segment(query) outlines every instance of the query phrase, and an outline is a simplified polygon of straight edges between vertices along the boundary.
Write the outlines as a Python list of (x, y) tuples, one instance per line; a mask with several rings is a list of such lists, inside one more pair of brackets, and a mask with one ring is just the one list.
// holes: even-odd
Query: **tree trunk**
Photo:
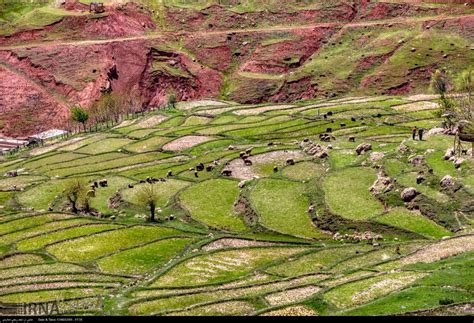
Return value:
[(151, 203), (150, 206), (150, 222), (155, 222), (155, 213), (156, 207), (154, 203)]
[(78, 213), (78, 209), (77, 208), (76, 203), (75, 201), (71, 201), (72, 211), (72, 212), (76, 214)]

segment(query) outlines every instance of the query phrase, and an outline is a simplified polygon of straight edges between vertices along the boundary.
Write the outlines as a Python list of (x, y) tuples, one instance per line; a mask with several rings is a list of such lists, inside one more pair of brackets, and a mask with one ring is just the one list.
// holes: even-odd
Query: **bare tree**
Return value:
[(150, 221), (153, 222), (155, 221), (155, 217), (157, 205), (157, 202), (159, 197), (158, 193), (155, 188), (155, 184), (143, 184), (141, 188), (137, 191), (136, 195), (136, 199), (140, 205), (141, 205), (149, 209), (150, 213)]
[(75, 178), (68, 181), (65, 186), (64, 192), (63, 192), (69, 203), (71, 207), (73, 213), (77, 214), (79, 210), (77, 205), (82, 201), (83, 201), (86, 196), (87, 190), (87, 185), (84, 180)]

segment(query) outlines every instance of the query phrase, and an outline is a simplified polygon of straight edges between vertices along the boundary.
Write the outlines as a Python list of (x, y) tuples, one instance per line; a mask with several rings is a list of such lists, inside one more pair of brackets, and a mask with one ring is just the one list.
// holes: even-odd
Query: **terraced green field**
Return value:
[[(17, 303), (59, 300), (61, 313), (93, 315), (283, 315), (287, 313), (315, 315), (380, 315), (403, 314), (425, 310), (466, 314), (474, 301), (472, 278), (474, 243), (472, 202), (474, 161), (467, 156), (459, 169), (442, 158), (454, 139), (445, 135), (427, 135), (424, 141), (413, 141), (409, 136), (412, 125), (438, 126), (440, 121), (432, 111), (437, 104), (405, 97), (376, 98), (363, 97), (315, 102), (301, 102), (286, 106), (273, 105), (241, 106), (225, 102), (179, 103), (176, 108), (150, 113), (130, 123), (99, 133), (80, 134), (72, 144), (54, 146), (46, 153), (28, 150), (0, 162), (2, 174), (17, 169), (20, 176), (0, 178), (0, 303)], [(64, 191), (73, 179), (79, 179), (91, 191), (87, 206), (84, 198), (78, 201), (78, 212), (74, 213)], [(156, 194), (155, 222), (148, 222), (149, 207), (142, 199), (142, 191), (152, 185)], [(400, 192), (412, 186), (420, 193), (410, 202), (403, 202)], [(455, 186), (442, 189), (439, 181), (446, 175), (452, 176)], [(392, 186), (376, 186), (377, 178), (390, 177)], [(371, 145), (371, 150), (358, 155), (355, 148), (364, 143)], [(321, 141), (318, 135), (329, 132), (334, 136), (329, 142)], [(108, 184), (94, 189), (88, 185), (106, 179)], [(423, 156), (423, 162), (417, 165), (411, 162), (414, 156)], [(328, 156), (319, 156), (314, 150), (322, 149)], [(425, 180), (416, 184), (421, 173)], [(320, 114), (333, 112), (325, 119)], [(402, 143), (409, 151), (398, 149)]]

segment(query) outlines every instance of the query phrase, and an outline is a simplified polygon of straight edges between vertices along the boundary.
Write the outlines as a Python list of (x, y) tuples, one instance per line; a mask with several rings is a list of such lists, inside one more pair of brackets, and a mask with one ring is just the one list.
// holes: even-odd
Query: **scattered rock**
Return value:
[(361, 145), (357, 146), (356, 151), (357, 155), (361, 155), (361, 154), (366, 152), (372, 150), (372, 148), (371, 144), (365, 143), (363, 144), (359, 144)]
[(411, 187), (403, 190), (401, 194), (401, 197), (403, 201), (408, 202), (412, 201), (419, 193), (415, 188)]
[(454, 186), (454, 179), (449, 175), (445, 175), (440, 182), (440, 186), (444, 188), (450, 188)]
[(434, 128), (430, 129), (427, 133), (428, 136), (438, 134), (443, 134), (445, 130), (444, 128)]
[(386, 193), (392, 191), (394, 187), (393, 184), (393, 180), (389, 177), (379, 174), (377, 179), (374, 183), (370, 188), (369, 190), (375, 195), (380, 195), (378, 194)]
[(369, 160), (373, 162), (383, 159), (382, 158), (386, 155), (382, 152), (372, 152), (370, 155)]
[(18, 175), (18, 171), (14, 170), (12, 171), (8, 171), (7, 174), (6, 172), (4, 176), (7, 177), (17, 177)]
[(462, 158), (458, 158), (454, 160), (454, 165), (456, 169), (461, 167), (462, 163), (466, 160)]
[(400, 152), (405, 153), (410, 151), (409, 147), (407, 146), (403, 143), (401, 143), (398, 149)]
[(223, 170), (221, 174), (224, 176), (230, 177), (231, 175), (232, 177), (232, 171), (230, 170)]
[(419, 166), (425, 163), (425, 157), (421, 155), (418, 155), (410, 159), (410, 162), (415, 166)]
[(455, 152), (453, 148), (448, 148), (443, 158), (445, 159), (443, 160), (448, 160), (455, 155)]

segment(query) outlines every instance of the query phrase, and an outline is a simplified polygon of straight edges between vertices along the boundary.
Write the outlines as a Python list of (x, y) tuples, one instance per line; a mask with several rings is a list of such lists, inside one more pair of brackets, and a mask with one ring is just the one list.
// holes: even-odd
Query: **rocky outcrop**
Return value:
[(415, 188), (411, 187), (403, 190), (401, 194), (401, 197), (403, 201), (408, 202), (412, 201), (419, 193)]
[(358, 146), (357, 147), (355, 151), (356, 151), (357, 155), (360, 155), (371, 150), (372, 150), (372, 145), (367, 143), (363, 143)]
[(449, 175), (447, 175), (443, 177), (440, 182), (440, 186), (443, 188), (450, 188), (454, 187), (455, 181), (454, 183), (454, 179)]

